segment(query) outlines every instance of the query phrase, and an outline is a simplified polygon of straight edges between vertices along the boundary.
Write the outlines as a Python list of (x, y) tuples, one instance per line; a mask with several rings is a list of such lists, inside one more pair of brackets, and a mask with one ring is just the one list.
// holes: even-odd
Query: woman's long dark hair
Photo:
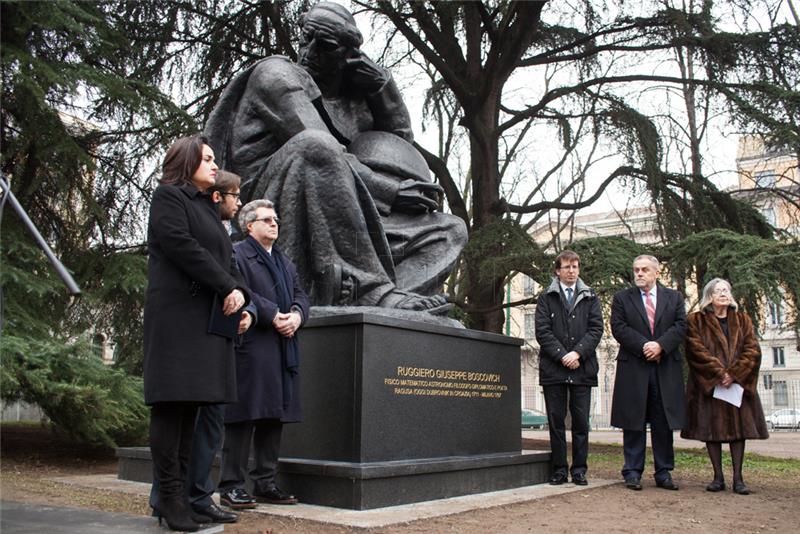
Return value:
[(202, 155), (203, 145), (207, 145), (208, 141), (205, 136), (198, 134), (196, 135), (180, 138), (173, 143), (168, 150), (164, 158), (162, 165), (162, 175), (158, 183), (164, 184), (179, 185), (192, 183), (192, 179), (202, 160)]

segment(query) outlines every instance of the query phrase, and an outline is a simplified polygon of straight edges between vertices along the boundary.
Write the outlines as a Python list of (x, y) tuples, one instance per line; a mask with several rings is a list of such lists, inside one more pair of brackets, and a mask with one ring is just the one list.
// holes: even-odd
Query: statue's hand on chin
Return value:
[(367, 94), (374, 93), (378, 91), (385, 85), (389, 78), (388, 72), (378, 65), (362, 52), (355, 48), (351, 57), (345, 60), (348, 81), (350, 86)]

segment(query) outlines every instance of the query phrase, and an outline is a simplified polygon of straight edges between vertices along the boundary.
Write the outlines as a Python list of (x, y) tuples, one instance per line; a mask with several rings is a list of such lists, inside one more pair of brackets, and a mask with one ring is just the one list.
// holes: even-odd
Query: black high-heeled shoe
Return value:
[(162, 524), (162, 518), (166, 523), (168, 528), (174, 531), (193, 532), (199, 530), (199, 525), (191, 517), (181, 498), (165, 498), (157, 501), (153, 507), (153, 516), (157, 517), (160, 525)]
[[(192, 510), (189, 511), (192, 520), (196, 523), (201, 526), (204, 524), (212, 523), (213, 519), (203, 514), (198, 513)], [(154, 517), (159, 518), (163, 517), (151, 507), (151, 516)]]

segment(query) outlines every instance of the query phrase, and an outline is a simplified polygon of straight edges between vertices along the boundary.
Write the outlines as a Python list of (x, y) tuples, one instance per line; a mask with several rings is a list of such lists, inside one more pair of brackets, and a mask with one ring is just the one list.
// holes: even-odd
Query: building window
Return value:
[(527, 275), (523, 275), (523, 295), (528, 296), (533, 295), (535, 291), (535, 283), (533, 279)]
[(523, 389), (524, 395), (523, 408), (530, 409), (535, 409), (539, 407), (536, 403), (536, 387), (532, 386), (525, 386)]
[(763, 171), (760, 171), (755, 174), (754, 180), (757, 187), (773, 187), (776, 185), (777, 177), (777, 173), (772, 170), (767, 170)]
[(772, 347), (773, 357), (773, 367), (785, 367), (785, 358), (784, 347)]
[(773, 384), (772, 375), (768, 374), (764, 374), (763, 377), (764, 389), (766, 390), (770, 390), (773, 388)]
[(761, 209), (762, 215), (768, 224), (772, 226), (777, 226), (777, 220), (776, 216), (775, 209), (771, 207)]
[(775, 302), (768, 298), (768, 314), (770, 325), (775, 326), (779, 326), (783, 323), (781, 300)]
[(788, 390), (787, 385), (785, 381), (774, 381), (774, 393), (773, 391), (774, 404), (777, 406), (788, 406)]
[(524, 335), (526, 339), (535, 339), (535, 312), (529, 312), (524, 315)]

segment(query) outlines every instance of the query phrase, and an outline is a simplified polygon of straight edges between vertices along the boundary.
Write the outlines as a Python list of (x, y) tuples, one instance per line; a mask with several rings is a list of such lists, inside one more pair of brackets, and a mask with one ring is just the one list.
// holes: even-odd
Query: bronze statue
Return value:
[(258, 62), (229, 83), (204, 130), (217, 154), (220, 167), (252, 180), (243, 190), (243, 201), (266, 196), (275, 203), (282, 220), (286, 222), (279, 244), (295, 263), (315, 305), (360, 305), (444, 313), (451, 306), (439, 291), (467, 240), (466, 226), (460, 218), (435, 211), (442, 189), (431, 181), (427, 164), (413, 145), (409, 115), (390, 73), (370, 60), (360, 49), (363, 39), (349, 10), (337, 4), (322, 1), (304, 15), (298, 64), (283, 56), (272, 56)]

